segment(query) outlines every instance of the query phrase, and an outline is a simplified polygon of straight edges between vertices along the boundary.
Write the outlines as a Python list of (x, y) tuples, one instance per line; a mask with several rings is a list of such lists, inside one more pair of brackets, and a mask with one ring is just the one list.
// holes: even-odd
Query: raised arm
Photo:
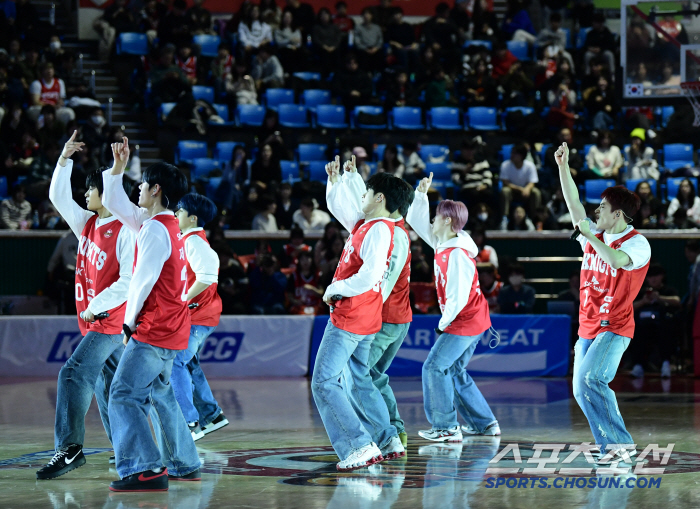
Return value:
[(346, 186), (348, 198), (352, 201), (359, 211), (362, 207), (362, 197), (366, 190), (366, 184), (354, 164), (354, 155), (353, 160), (345, 163), (344, 168), (344, 172), (340, 179), (342, 184)]
[(353, 200), (348, 200), (346, 194), (347, 187), (343, 185), (340, 180), (340, 165), (339, 158), (337, 155), (335, 160), (326, 165), (326, 171), (329, 177), (327, 185), (326, 196), (328, 208), (331, 213), (343, 226), (347, 231), (351, 232), (357, 222), (363, 219), (365, 215)]
[(422, 179), (416, 191), (414, 200), (407, 213), (406, 220), (415, 232), (434, 250), (437, 245), (437, 239), (433, 233), (430, 222), (430, 216), (429, 203), (427, 193), (433, 178), (433, 173), (431, 172), (429, 177)]
[(73, 162), (70, 158), (74, 153), (82, 151), (84, 143), (75, 141), (77, 134), (77, 129), (66, 143), (59, 158), (53, 174), (49, 190), (49, 198), (59, 213), (64, 219), (78, 239), (86, 223), (95, 214), (80, 207), (72, 198), (71, 177)]
[(575, 226), (582, 220), (586, 218), (586, 212), (580, 200), (577, 188), (570, 171), (568, 163), (569, 159), (569, 150), (567, 144), (563, 143), (555, 153), (555, 160), (558, 166), (562, 192), (568, 209), (570, 213), (573, 225)]
[(146, 210), (137, 206), (132, 203), (124, 190), (122, 183), (125, 168), (129, 158), (129, 151), (128, 140), (125, 136), (123, 143), (113, 143), (112, 148), (114, 159), (114, 163), (112, 169), (103, 171), (103, 205), (128, 228), (136, 233), (138, 233), (143, 223), (148, 217)]

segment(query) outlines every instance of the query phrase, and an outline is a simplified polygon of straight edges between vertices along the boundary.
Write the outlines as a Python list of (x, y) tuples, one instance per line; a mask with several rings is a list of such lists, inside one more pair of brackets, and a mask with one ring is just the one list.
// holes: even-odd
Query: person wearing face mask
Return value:
[(532, 314), (535, 303), (535, 290), (530, 286), (523, 283), (524, 279), (524, 270), (522, 265), (516, 263), (510, 266), (510, 273), (508, 277), (508, 284), (503, 287), (498, 296), (498, 303), (500, 308), (500, 312), (506, 314)]
[(62, 47), (60, 38), (56, 35), (51, 37), (48, 49), (48, 51), (45, 51), (43, 59), (48, 62), (50, 62), (57, 68), (59, 67), (62, 59), (66, 52)]
[(87, 123), (82, 128), (82, 139), (87, 146), (92, 149), (99, 149), (103, 144), (108, 142), (108, 138), (109, 126), (108, 126), (103, 112), (101, 108), (94, 108), (91, 113)]

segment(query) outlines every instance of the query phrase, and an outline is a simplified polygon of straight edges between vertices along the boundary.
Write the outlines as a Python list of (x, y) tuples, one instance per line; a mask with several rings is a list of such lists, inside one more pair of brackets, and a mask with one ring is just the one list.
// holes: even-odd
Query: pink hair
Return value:
[(452, 219), (451, 227), (452, 231), (456, 233), (463, 229), (468, 219), (468, 210), (465, 204), (459, 201), (447, 200), (443, 200), (437, 205), (436, 214), (439, 214), (444, 217)]

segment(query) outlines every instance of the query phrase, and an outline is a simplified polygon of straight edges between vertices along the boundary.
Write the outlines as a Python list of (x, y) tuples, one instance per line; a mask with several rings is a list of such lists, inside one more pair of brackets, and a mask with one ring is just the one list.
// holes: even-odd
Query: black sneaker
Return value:
[(196, 469), (196, 470), (190, 473), (183, 476), (168, 475), (168, 479), (174, 481), (201, 481), (201, 476), (200, 469)]
[(222, 428), (229, 424), (229, 422), (222, 411), (213, 421), (202, 429), (204, 436), (212, 432)]
[(197, 421), (193, 422), (195, 423), (188, 423), (188, 426), (192, 436), (193, 441), (196, 441), (204, 437), (205, 433), (202, 430)]
[(113, 455), (114, 456), (110, 456), (109, 460), (109, 464), (115, 464), (116, 462), (115, 456)]
[(57, 451), (53, 457), (46, 466), (36, 472), (37, 479), (42, 480), (57, 478), (85, 464), (86, 460), (82, 450), (82, 446), (78, 445), (69, 445), (66, 449)]
[(168, 477), (167, 468), (164, 468), (161, 472), (157, 473), (151, 470), (144, 472), (134, 474), (126, 477), (121, 480), (111, 482), (109, 487), (110, 491), (121, 492), (139, 492), (168, 491)]

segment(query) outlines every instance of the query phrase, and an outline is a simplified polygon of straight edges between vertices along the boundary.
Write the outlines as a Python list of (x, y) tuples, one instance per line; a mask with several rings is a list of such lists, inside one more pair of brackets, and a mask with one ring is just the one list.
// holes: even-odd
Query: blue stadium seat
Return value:
[(327, 161), (310, 161), (306, 167), (308, 178), (308, 180), (313, 181), (321, 181), (325, 182), (328, 177), (325, 168)]
[(521, 107), (515, 106), (517, 107), (509, 107), (504, 110), (501, 116), (502, 118), (502, 122), (505, 127), (506, 123), (506, 118), (508, 113), (520, 111), (524, 116), (529, 115), (534, 113), (534, 109), (529, 107)]
[(370, 175), (372, 175), (376, 173), (377, 172), (378, 164), (377, 162), (366, 162), (367, 165), (370, 169)]
[(175, 107), (176, 103), (162, 103), (158, 110), (158, 124), (162, 126), (164, 122), (171, 110)]
[(459, 108), (449, 107), (432, 107), (426, 114), (427, 123), (429, 128), (444, 130), (461, 130), (462, 128), (460, 117), (461, 117)]
[(213, 177), (209, 179), (209, 180), (206, 186), (205, 191), (207, 197), (213, 200), (215, 196), (216, 192), (222, 181), (222, 177)]
[(430, 162), (431, 157), (436, 159), (439, 158), (443, 158), (443, 161), (447, 161), (449, 154), (449, 147), (446, 145), (430, 144), (426, 144), (420, 146), (419, 154), (422, 160), (427, 163)]
[(352, 128), (371, 129), (387, 129), (388, 125), (386, 123), (378, 125), (370, 124), (362, 124), (358, 119), (359, 113), (363, 112), (372, 115), (384, 115), (384, 109), (380, 106), (356, 106), (351, 113), (350, 118)]
[[(373, 157), (375, 161), (382, 161), (386, 145), (387, 144), (377, 144), (374, 148), (373, 153)], [(403, 151), (403, 145), (396, 145), (397, 149), (399, 155), (401, 155)]]
[(307, 89), (302, 92), (301, 98), (301, 104), (305, 105), (308, 109), (315, 109), (319, 105), (326, 105), (331, 104), (331, 95), (330, 91), (326, 90), (318, 89)]
[(213, 125), (222, 125), (226, 126), (235, 124), (236, 123), (230, 120), (229, 109), (228, 105), (224, 104), (212, 104), (212, 105), (216, 111), (218, 116), (219, 116), (224, 120), (224, 124), (213, 123), (210, 121), (209, 123)]
[(206, 142), (189, 140), (182, 141), (179, 141), (175, 152), (175, 164), (185, 163), (192, 164), (192, 161), (197, 158), (205, 158), (208, 156), (207, 151), (207, 146)]
[(8, 185), (8, 181), (6, 176), (0, 176), (0, 200), (3, 199), (7, 198), (9, 195)]
[(213, 159), (207, 158), (196, 158), (192, 160), (191, 176), (191, 180), (197, 180), (208, 176), (210, 172), (214, 170), (219, 169), (219, 162)]
[(315, 114), (316, 124), (320, 127), (331, 129), (340, 129), (347, 128), (348, 125), (345, 119), (345, 108), (342, 106), (327, 104), (317, 105)]
[(580, 28), (577, 34), (576, 39), (576, 46), (575, 44), (576, 49), (580, 49), (584, 47), (586, 36), (591, 29), (590, 27), (588, 28)]
[(667, 144), (663, 146), (663, 152), (664, 160), (663, 167), (667, 168), (672, 171), (686, 166), (694, 166), (693, 144), (686, 144), (676, 143), (674, 144)]
[(320, 73), (312, 72), (296, 72), (292, 75), (300, 80), (307, 81), (321, 81), (322, 77)]
[[(667, 199), (671, 200), (677, 196), (680, 185), (682, 181), (686, 179), (686, 177), (681, 177), (677, 178), (671, 178), (667, 179), (666, 183), (667, 191)], [(696, 197), (698, 193), (698, 179), (695, 177), (688, 178), (695, 188)]]
[(280, 104), (295, 104), (294, 92), (292, 89), (276, 88), (269, 88), (263, 95), (263, 103), (268, 108), (276, 110)]
[(470, 129), (487, 131), (492, 130), (499, 130), (500, 126), (498, 125), (496, 108), (488, 107), (470, 107), (466, 113), (467, 119), (465, 119), (465, 123)]
[(328, 148), (326, 144), (307, 143), (299, 144), (296, 151), (298, 160), (301, 163), (307, 163), (311, 161), (319, 161), (328, 162), (327, 152)]
[(552, 145), (552, 143), (545, 143), (544, 145), (543, 143), (539, 153), (542, 163), (543, 165), (545, 160), (545, 155), (547, 151)]
[(433, 180), (444, 181), (451, 181), (451, 164), (447, 162), (440, 163), (426, 163), (425, 174), (428, 175), (433, 171)]
[(492, 42), (487, 40), (469, 40), (464, 43), (463, 48), (465, 49), (471, 46), (478, 46), (483, 47), (489, 50), (489, 52), (492, 48)]
[(204, 57), (217, 57), (218, 53), (218, 47), (221, 42), (220, 36), (214, 35), (203, 34), (201, 35), (195, 35), (193, 38), (193, 42), (200, 47), (200, 55)]
[(196, 85), (192, 87), (192, 93), (195, 100), (202, 100), (206, 101), (211, 104), (214, 104), (214, 88), (212, 87), (202, 86)]
[(630, 179), (625, 182), (627, 189), (635, 192), (636, 188), (640, 183), (645, 181), (649, 183), (653, 196), (657, 196), (657, 181), (654, 179)]
[(149, 54), (148, 40), (146, 34), (129, 32), (124, 32), (119, 35), (116, 44), (116, 51), (117, 55), (132, 55), (145, 56)]
[(279, 124), (284, 127), (293, 128), (306, 128), (311, 126), (308, 119), (307, 110), (305, 106), (293, 104), (281, 104), (278, 106), (279, 120)]
[(282, 180), (286, 182), (296, 182), (301, 180), (299, 170), (299, 164), (293, 161), (282, 160), (280, 163), (282, 171)]
[(588, 203), (596, 204), (600, 203), (602, 193), (609, 187), (612, 187), (616, 185), (615, 179), (596, 179), (594, 180), (585, 180), (585, 202)]
[(447, 180), (436, 180), (434, 179), (431, 184), (431, 189), (434, 189), (439, 192), (442, 199), (446, 198), (446, 190), (448, 187), (452, 188), (453, 186), (452, 182)]
[(222, 163), (227, 163), (231, 161), (232, 157), (234, 151), (236, 146), (240, 145), (244, 145), (243, 143), (234, 141), (223, 141), (221, 142), (217, 142), (214, 149), (213, 156), (214, 159)]
[(572, 43), (571, 32), (569, 28), (561, 28), (566, 34), (566, 49), (568, 49), (572, 48)]
[(261, 126), (263, 122), (266, 112), (265, 107), (258, 105), (239, 105), (236, 109), (236, 126)]
[(507, 42), (507, 46), (509, 51), (519, 60), (525, 61), (530, 60), (528, 43), (524, 41), (516, 41), (512, 40)]
[(504, 144), (506, 145), (502, 145), (499, 154), (501, 161), (505, 161), (510, 159), (511, 152), (514, 146), (514, 144)]
[(674, 112), (674, 106), (663, 106), (658, 113), (657, 118), (658, 116), (657, 125), (659, 127), (667, 128), (668, 121)]
[(413, 130), (424, 129), (425, 127), (422, 121), (422, 112), (421, 108), (415, 107), (394, 107), (390, 113), (390, 124), (391, 128), (400, 129)]

